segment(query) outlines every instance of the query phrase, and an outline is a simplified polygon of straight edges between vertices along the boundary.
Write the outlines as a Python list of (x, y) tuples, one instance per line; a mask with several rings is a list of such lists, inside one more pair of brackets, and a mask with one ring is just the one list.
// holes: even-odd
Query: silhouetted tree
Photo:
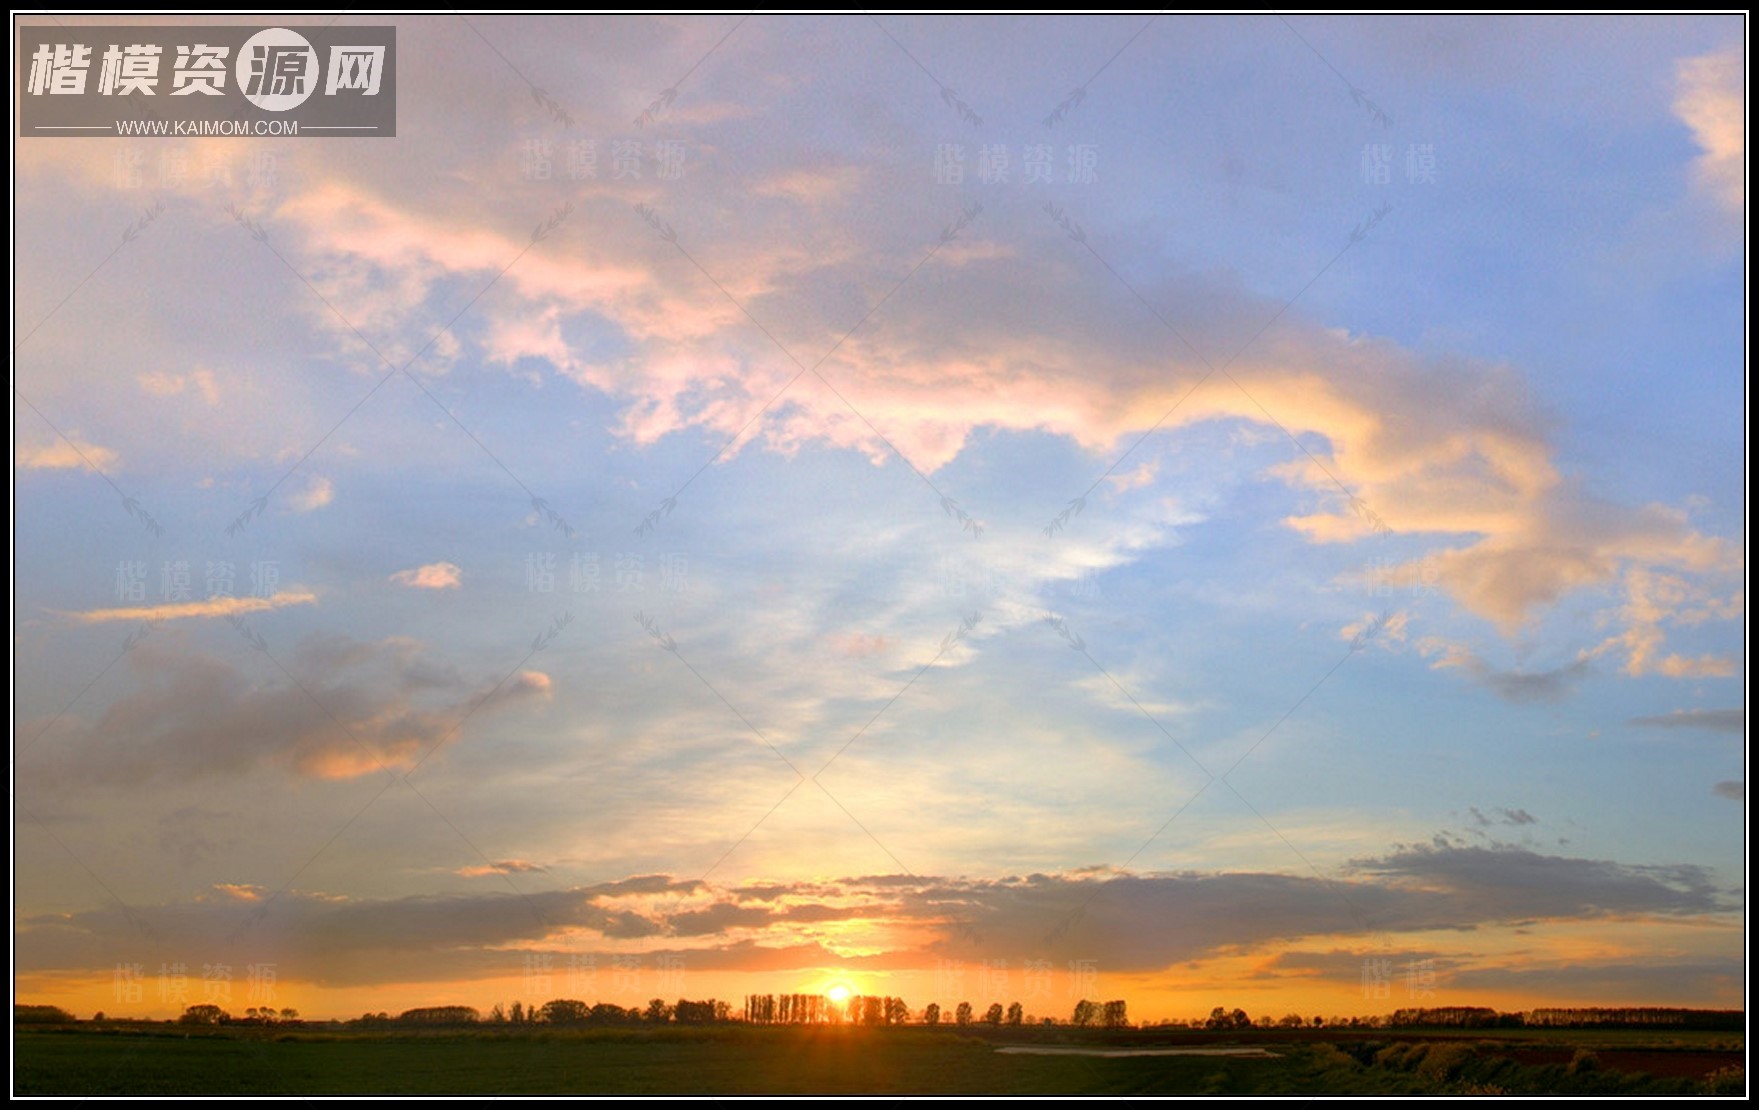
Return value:
[(568, 999), (555, 999), (544, 1004), (540, 1012), (541, 1020), (547, 1024), (560, 1025), (573, 1025), (584, 1024), (589, 1020), (591, 1009), (584, 1001)]
[[(15, 1023), (48, 1023), (52, 1024), (73, 1023), (76, 1019), (73, 1014), (59, 1007), (51, 1005), (14, 1005)], [(93, 1020), (101, 1020), (101, 1016)]]
[(1024, 1015), (1023, 1008), (1020, 1002), (1016, 1001), (1009, 1005), (1006, 1012), (1006, 1023), (1011, 1026), (1018, 1026), (1022, 1024)]
[(1004, 1009), (1002, 1005), (998, 1003), (992, 1003), (985, 1012), (984, 1021), (993, 1026), (997, 1026), (1001, 1024), (1004, 1014)]
[(593, 1024), (625, 1024), (637, 1022), (641, 1017), (641, 1012), (634, 1008), (626, 1009), (615, 1004), (602, 1002), (592, 1005), (588, 1015), (588, 1021)]
[(672, 1009), (672, 1020), (679, 1024), (709, 1024), (716, 1020), (717, 1003), (714, 999), (699, 1001), (679, 999)]
[(971, 1023), (973, 1015), (973, 1008), (969, 1002), (961, 1002), (956, 1006), (955, 1017), (956, 1023), (961, 1026), (965, 1026)]
[(1123, 1000), (1113, 1000), (1104, 1003), (1101, 1019), (1102, 1026), (1112, 1029), (1128, 1027), (1129, 1023), (1127, 1015), (1127, 1003)]
[(423, 1007), (407, 1010), (398, 1015), (397, 1021), (404, 1024), (445, 1025), (473, 1023), (479, 1020), (479, 1013), (474, 1007), (455, 1005), (451, 1006)]
[(203, 1003), (188, 1006), (179, 1020), (182, 1024), (201, 1025), (213, 1025), (228, 1023), (232, 1020), (231, 1016), (215, 1004)]
[(1209, 1017), (1204, 1023), (1205, 1028), (1213, 1030), (1245, 1029), (1251, 1027), (1253, 1023), (1246, 1013), (1239, 1008), (1229, 1012), (1219, 1006), (1213, 1009)]
[(941, 1009), (937, 1003), (929, 1003), (925, 1009), (924, 1014), (924, 1022), (928, 1025), (935, 1025), (939, 1024), (941, 1017)]
[(1097, 1024), (1101, 1011), (1099, 1004), (1082, 998), (1075, 1006), (1072, 1017), (1072, 1024), (1079, 1027), (1089, 1027)]

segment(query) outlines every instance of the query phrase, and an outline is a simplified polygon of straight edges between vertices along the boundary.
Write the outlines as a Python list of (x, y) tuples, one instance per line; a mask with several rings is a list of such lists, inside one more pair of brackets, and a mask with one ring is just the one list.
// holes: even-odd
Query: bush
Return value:
[(1713, 1095), (1742, 1095), (1746, 1093), (1743, 1067), (1739, 1065), (1731, 1065), (1717, 1070), (1704, 1079), (1704, 1088), (1707, 1093)]
[(1442, 1083), (1458, 1078), (1465, 1067), (1477, 1057), (1475, 1051), (1468, 1045), (1431, 1045), (1417, 1069), (1422, 1077), (1431, 1082)]
[(1312, 1058), (1317, 1069), (1324, 1071), (1352, 1071), (1361, 1067), (1361, 1063), (1353, 1056), (1329, 1042), (1315, 1046), (1312, 1050)]
[(15, 1024), (54, 1024), (75, 1022), (76, 1018), (70, 1013), (54, 1005), (15, 1005), (14, 1012)]
[(229, 1024), (232, 1020), (231, 1015), (216, 1005), (203, 1003), (188, 1006), (182, 1016), (178, 1019), (180, 1023), (190, 1025), (212, 1025)]

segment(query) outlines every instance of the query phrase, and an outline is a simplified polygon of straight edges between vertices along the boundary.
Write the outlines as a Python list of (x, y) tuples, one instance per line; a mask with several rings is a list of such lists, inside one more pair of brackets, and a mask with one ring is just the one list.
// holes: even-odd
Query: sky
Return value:
[(340, 1018), (425, 1005), (698, 998), (830, 989), (1066, 1017), (1080, 998), (1125, 998), (1135, 1020), (1188, 1019), (1221, 1004), (1258, 1013), (1367, 1014), (1420, 1005), (1743, 1005), (1745, 973), (1744, 23), (1737, 17), (725, 16), (398, 16), (396, 138), (20, 139), (15, 142), (14, 981), (16, 1001), (166, 1018), (200, 1001)]

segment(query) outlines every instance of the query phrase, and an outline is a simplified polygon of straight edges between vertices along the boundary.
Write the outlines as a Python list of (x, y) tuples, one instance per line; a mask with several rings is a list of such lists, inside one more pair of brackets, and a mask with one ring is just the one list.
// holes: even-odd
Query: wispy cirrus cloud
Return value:
[(1703, 709), (1675, 710), (1667, 714), (1643, 716), (1629, 719), (1628, 723), (1640, 727), (1670, 729), (1699, 729), (1736, 734), (1744, 733), (1746, 725), (1744, 707), (1736, 707), (1724, 709)]
[(199, 601), (169, 602), (153, 605), (86, 610), (65, 614), (82, 623), (99, 623), (121, 621), (142, 622), (239, 616), (297, 605), (317, 604), (318, 596), (310, 590), (291, 588), (266, 597), (246, 596), (242, 597), (222, 596)]
[(456, 869), (454, 873), (460, 876), (469, 878), (513, 874), (543, 872), (545, 868), (529, 861), (517, 859), (496, 860), (486, 864), (469, 865)]

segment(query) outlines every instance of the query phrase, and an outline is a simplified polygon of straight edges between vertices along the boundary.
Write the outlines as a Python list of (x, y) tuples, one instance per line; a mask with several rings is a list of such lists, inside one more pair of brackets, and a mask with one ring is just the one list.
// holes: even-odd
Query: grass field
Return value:
[[(967, 1036), (953, 1030), (743, 1027), (577, 1030), (403, 1032), (247, 1029), (190, 1030), (176, 1025), (18, 1029), (14, 1040), (15, 1091), (19, 1094), (629, 1094), (942, 1093), (969, 1094), (1430, 1093), (1742, 1093), (1740, 1035), (1543, 1030), (1534, 1035), (1485, 1037), (1378, 1031), (1371, 1035), (1291, 1036), (1272, 1033), (1202, 1041), (1262, 1047), (1274, 1057), (1013, 1055), (996, 1052), (998, 1046), (1045, 1039), (1027, 1034)], [(1191, 1035), (1159, 1037), (1137, 1030), (1125, 1039), (1082, 1038), (1096, 1047), (1191, 1043)]]

